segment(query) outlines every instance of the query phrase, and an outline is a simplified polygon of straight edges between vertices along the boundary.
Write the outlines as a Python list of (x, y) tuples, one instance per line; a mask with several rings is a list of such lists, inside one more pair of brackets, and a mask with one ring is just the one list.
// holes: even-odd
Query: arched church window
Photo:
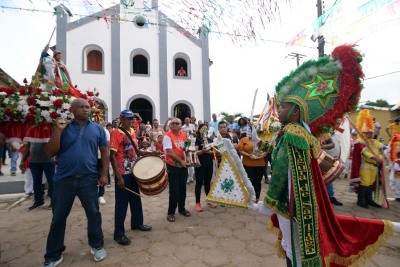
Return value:
[(103, 71), (103, 55), (101, 51), (95, 50), (91, 50), (87, 55), (87, 71)]
[(148, 65), (148, 60), (144, 55), (138, 54), (139, 55), (135, 55), (132, 60), (132, 70), (133, 74), (149, 74)]

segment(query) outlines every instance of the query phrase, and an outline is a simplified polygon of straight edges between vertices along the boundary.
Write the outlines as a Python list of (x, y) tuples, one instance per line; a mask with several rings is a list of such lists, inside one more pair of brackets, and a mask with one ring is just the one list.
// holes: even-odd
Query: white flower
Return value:
[(25, 99), (21, 99), (18, 103), (19, 106), (27, 105), (27, 101)]
[(47, 121), (50, 117), (50, 112), (46, 110), (42, 110), (44, 111), (41, 111), (41, 116), (45, 118)]
[(63, 102), (62, 107), (64, 110), (67, 110), (72, 106), (68, 103), (64, 103)]
[(18, 111), (22, 111), (23, 110), (23, 106), (19, 105), (16, 107), (17, 112)]
[(8, 104), (9, 102), (9, 98), (5, 98), (3, 101), (4, 104)]
[(68, 114), (64, 113), (61, 113), (60, 116), (61, 118), (66, 119), (68, 118)]
[(54, 101), (58, 99), (56, 96), (50, 96), (50, 101), (54, 102)]
[(52, 102), (50, 101), (43, 101), (39, 100), (38, 103), (40, 106), (44, 107), (48, 107), (52, 105)]
[(5, 92), (0, 92), (0, 95), (7, 95), (7, 93)]

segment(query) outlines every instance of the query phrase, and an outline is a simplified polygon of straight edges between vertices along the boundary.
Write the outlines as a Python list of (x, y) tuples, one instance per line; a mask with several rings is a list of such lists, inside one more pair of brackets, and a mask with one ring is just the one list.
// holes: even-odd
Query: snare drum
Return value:
[(344, 170), (345, 168), (344, 164), (339, 160), (341, 159), (336, 159), (331, 156), (328, 154), (323, 150), (321, 150), (321, 152), (318, 157), (318, 163), (320, 167), (325, 184), (329, 184), (336, 180), (341, 174)]
[(168, 177), (164, 162), (162, 158), (157, 156), (145, 156), (138, 159), (135, 163), (132, 170), (133, 176), (135, 177), (141, 192), (146, 195), (155, 195), (160, 193), (167, 187), (168, 183)]

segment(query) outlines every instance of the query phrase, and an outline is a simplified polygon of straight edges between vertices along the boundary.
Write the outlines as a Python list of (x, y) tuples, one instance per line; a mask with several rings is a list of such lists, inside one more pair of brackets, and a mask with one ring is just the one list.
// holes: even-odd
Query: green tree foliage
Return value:
[(230, 115), (233, 115), (234, 117), (234, 121), (237, 121), (240, 117), (244, 117), (245, 116), (241, 113), (238, 113), (230, 114), (226, 112), (220, 112), (219, 115), (220, 120), (228, 121)]
[(387, 101), (382, 99), (379, 99), (374, 102), (370, 101), (368, 101), (366, 103), (366, 105), (380, 107), (390, 107), (390, 105)]

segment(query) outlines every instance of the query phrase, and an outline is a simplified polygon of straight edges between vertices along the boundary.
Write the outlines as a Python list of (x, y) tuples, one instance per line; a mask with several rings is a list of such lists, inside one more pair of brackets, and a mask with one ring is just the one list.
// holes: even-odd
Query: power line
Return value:
[[(226, 36), (242, 38), (247, 39), (252, 39), (256, 41), (270, 42), (273, 43), (284, 44), (286, 47), (287, 41), (282, 41), (267, 39), (261, 37), (257, 37), (253, 35), (247, 35), (238, 33), (234, 33), (218, 31), (209, 30), (208, 33), (211, 33), (219, 35), (226, 35)], [(89, 15), (84, 14), (72, 13), (72, 15), (82, 18), (87, 17), (99, 20), (100, 19), (107, 19), (108, 22), (129, 22), (136, 23), (136, 20), (129, 20), (125, 18), (117, 18), (110, 15), (106, 16), (108, 17), (97, 16), (89, 14)], [(30, 8), (15, 7), (5, 6), (0, 6), (0, 8), (5, 9), (21, 11), (32, 12), (39, 12), (51, 14), (56, 15), (61, 14), (61, 12), (40, 9)], [(147, 22), (147, 24), (161, 27), (165, 27), (176, 28), (176, 27), (170, 25), (151, 22)], [(179, 28), (183, 29), (187, 31), (197, 32), (199, 30), (197, 29), (190, 28), (179, 25), (178, 29)], [(314, 49), (317, 47), (295, 44), (293, 46), (301, 47), (305, 48)]]
[(367, 78), (363, 79), (365, 80), (368, 80), (381, 77), (397, 73), (400, 73), (400, 71), (395, 71), (393, 72), (387, 73), (371, 77)]

